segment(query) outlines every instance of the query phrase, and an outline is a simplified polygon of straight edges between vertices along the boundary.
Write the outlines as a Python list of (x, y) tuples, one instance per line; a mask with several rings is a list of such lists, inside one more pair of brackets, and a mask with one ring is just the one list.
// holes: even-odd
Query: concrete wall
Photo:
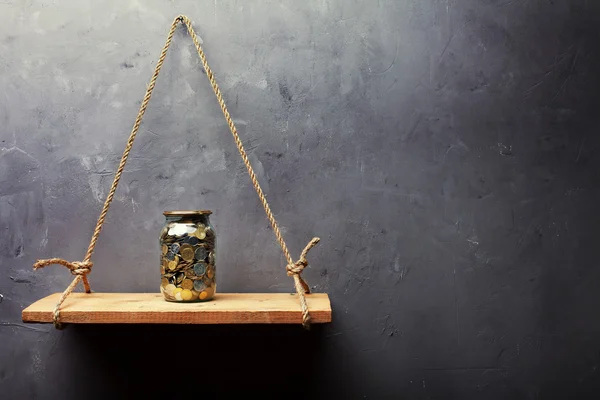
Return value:
[[(386, 399), (526, 399), (599, 397), (600, 335), (597, 248), (600, 147), (598, 113), (600, 7), (595, 1), (539, 0), (202, 1), (132, 0), (77, 1), (1, 0), (0, 7), (0, 294), (0, 399), (147, 398), (258, 393), (266, 397)], [(298, 326), (86, 326), (57, 331), (50, 325), (22, 325), (20, 311), (34, 300), (65, 288), (72, 276), (58, 265), (35, 273), (30, 266), (38, 258), (53, 256), (81, 260), (172, 18), (186, 13), (194, 22), (251, 159), (294, 256), (314, 234), (324, 239), (311, 253), (306, 278), (314, 290), (331, 294), (334, 323), (305, 332)], [(191, 43), (182, 27), (177, 33), (97, 247), (91, 280), (94, 291), (137, 292), (158, 290), (157, 239), (165, 209), (211, 208), (219, 242), (218, 283), (221, 292), (292, 292), (281, 255)]]

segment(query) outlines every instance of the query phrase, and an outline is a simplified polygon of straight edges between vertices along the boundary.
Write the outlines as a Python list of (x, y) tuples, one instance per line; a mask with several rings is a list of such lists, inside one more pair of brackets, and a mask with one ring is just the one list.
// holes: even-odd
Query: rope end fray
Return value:
[(307, 314), (303, 316), (303, 318), (302, 325), (305, 330), (310, 330), (311, 323), (312, 317), (307, 312)]

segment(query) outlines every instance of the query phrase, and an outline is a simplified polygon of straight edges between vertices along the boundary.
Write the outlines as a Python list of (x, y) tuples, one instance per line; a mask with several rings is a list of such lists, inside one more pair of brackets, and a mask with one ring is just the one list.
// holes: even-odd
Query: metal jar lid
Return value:
[(208, 210), (190, 210), (182, 211), (179, 210), (175, 211), (164, 211), (163, 214), (165, 216), (185, 216), (204, 215), (208, 215), (212, 214), (212, 211)]

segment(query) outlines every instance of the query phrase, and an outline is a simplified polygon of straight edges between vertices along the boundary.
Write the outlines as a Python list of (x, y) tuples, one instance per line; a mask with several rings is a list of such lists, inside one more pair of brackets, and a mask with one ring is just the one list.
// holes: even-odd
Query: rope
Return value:
[(212, 71), (207, 62), (206, 57), (189, 18), (180, 14), (173, 22), (148, 86), (113, 181), (99, 217), (84, 260), (71, 262), (58, 258), (39, 260), (33, 265), (36, 270), (52, 264), (62, 265), (70, 269), (71, 273), (76, 275), (72, 282), (64, 291), (55, 307), (53, 315), (53, 321), (56, 328), (60, 329), (60, 307), (82, 279), (86, 293), (90, 294), (91, 290), (87, 276), (91, 271), (92, 263), (91, 258), (118, 185), (150, 99), (178, 23), (184, 23), (195, 46), (211, 86), (216, 97), (242, 159), (246, 167), (255, 190), (261, 202), (279, 244), (287, 261), (286, 269), (288, 275), (293, 277), (296, 291), (299, 297), (302, 313), (302, 324), (307, 329), (310, 324), (310, 316), (305, 294), (311, 293), (309, 287), (301, 275), (304, 269), (308, 264), (306, 257), (308, 251), (318, 243), (320, 239), (315, 237), (307, 245), (302, 252), (300, 258), (294, 262), (252, 167), (236, 128), (223, 99), (222, 94), (217, 84)]

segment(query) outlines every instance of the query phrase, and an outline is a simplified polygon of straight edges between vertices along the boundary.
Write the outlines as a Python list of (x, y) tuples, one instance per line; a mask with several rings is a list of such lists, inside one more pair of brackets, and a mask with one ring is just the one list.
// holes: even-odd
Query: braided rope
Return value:
[(287, 261), (286, 269), (288, 275), (294, 278), (295, 289), (298, 294), (303, 315), (302, 322), (303, 326), (308, 328), (310, 323), (310, 316), (305, 296), (310, 290), (301, 273), (308, 264), (306, 257), (309, 250), (319, 242), (319, 238), (314, 238), (310, 241), (302, 252), (298, 261), (294, 262), (252, 167), (236, 128), (223, 99), (222, 94), (217, 84), (212, 71), (207, 62), (206, 57), (189, 18), (180, 14), (173, 22), (148, 86), (128, 140), (109, 192), (105, 201), (83, 261), (69, 262), (63, 259), (57, 258), (38, 260), (34, 265), (34, 270), (52, 264), (62, 265), (70, 269), (72, 274), (76, 275), (70, 285), (65, 289), (55, 307), (53, 315), (53, 321), (56, 328), (60, 329), (60, 307), (65, 300), (72, 292), (79, 282), (83, 280), (85, 292), (90, 294), (91, 290), (87, 276), (91, 271), (92, 264), (91, 260), (99, 235), (101, 231), (132, 147), (153, 92), (158, 77), (174, 35), (175, 30), (179, 22), (184, 23), (195, 46), (207, 76), (230, 130), (242, 159), (246, 167), (253, 185), (261, 202), (279, 244)]

